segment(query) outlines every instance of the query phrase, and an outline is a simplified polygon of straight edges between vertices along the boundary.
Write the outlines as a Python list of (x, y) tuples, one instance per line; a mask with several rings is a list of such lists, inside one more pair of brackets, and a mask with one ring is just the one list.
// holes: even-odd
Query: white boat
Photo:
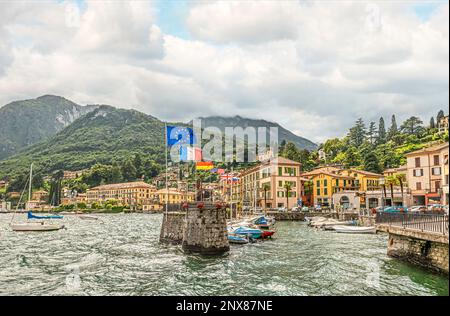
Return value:
[[(36, 222), (29, 221), (22, 223), (11, 223), (14, 218), (14, 213), (12, 218), (10, 226), (13, 231), (21, 232), (36, 231), (53, 231), (63, 229), (65, 225), (58, 224), (46, 223), (42, 221)], [(30, 176), (28, 182), (28, 201), (32, 200), (31, 199), (33, 174), (33, 164), (31, 164), (30, 169)], [(17, 208), (19, 205), (26, 187), (26, 185), (19, 200)]]
[(98, 220), (98, 217), (91, 215), (79, 215), (79, 219), (80, 218), (84, 220)]
[(345, 233), (374, 234), (376, 233), (376, 228), (373, 226), (368, 227), (354, 226), (350, 226), (337, 225), (333, 226), (334, 230), (339, 233)]
[(42, 222), (30, 222), (26, 223), (19, 223), (11, 224), (11, 227), (13, 231), (24, 231), (22, 232), (31, 231), (52, 231), (59, 230), (65, 227), (63, 226), (65, 225), (53, 224), (49, 224)]

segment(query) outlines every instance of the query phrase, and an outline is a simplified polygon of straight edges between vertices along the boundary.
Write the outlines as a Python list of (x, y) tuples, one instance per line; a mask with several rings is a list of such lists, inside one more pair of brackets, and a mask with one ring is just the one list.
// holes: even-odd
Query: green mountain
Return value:
[(119, 162), (132, 157), (138, 152), (142, 154), (145, 159), (150, 159), (156, 162), (163, 163), (164, 159), (164, 123), (153, 117), (134, 110), (118, 109), (110, 106), (102, 105), (81, 117), (50, 139), (31, 146), (11, 157), (0, 162), (0, 178), (26, 172), (33, 161), (36, 170), (44, 175), (57, 170), (78, 170), (90, 167), (96, 163), (110, 164), (113, 160)]
[(72, 102), (62, 97), (50, 95), (45, 95), (35, 99), (16, 101), (8, 104), (0, 108), (0, 160), (1, 160), (14, 154), (23, 148), (49, 138), (64, 128), (83, 115), (95, 109), (96, 106), (82, 106)]
[[(240, 127), (244, 128), (249, 127), (256, 127), (254, 128), (263, 127), (278, 127), (278, 132), (279, 144), (284, 140), (287, 142), (291, 142), (295, 144), (298, 148), (302, 149), (315, 150), (319, 147), (317, 146), (318, 145), (307, 139), (294, 134), (288, 130), (284, 128), (277, 123), (271, 122), (264, 120), (258, 120), (254, 119), (244, 118), (240, 116), (227, 117), (219, 116), (212, 116), (208, 117), (199, 117), (202, 121), (202, 126), (203, 128), (211, 126), (217, 127), (223, 131), (225, 130), (225, 127)], [(267, 134), (267, 140), (269, 139), (268, 132)]]

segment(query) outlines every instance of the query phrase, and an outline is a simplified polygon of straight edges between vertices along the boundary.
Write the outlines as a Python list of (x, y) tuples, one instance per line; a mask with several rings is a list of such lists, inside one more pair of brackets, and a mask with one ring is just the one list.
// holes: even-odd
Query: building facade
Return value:
[(273, 160), (261, 163), (254, 167), (246, 170), (239, 175), (240, 183), (236, 185), (233, 193), (239, 190), (237, 197), (242, 203), (242, 207), (275, 208), (291, 208), (301, 205), (303, 190), (302, 182), (307, 181), (307, 179), (301, 177), (301, 164), (297, 162), (281, 157), (279, 157)]
[(444, 133), (449, 130), (449, 117), (448, 115), (446, 116), (441, 117), (439, 121), (437, 122), (439, 133)]
[(130, 206), (131, 209), (142, 210), (148, 210), (152, 209), (155, 203), (156, 195), (156, 190), (154, 186), (141, 181), (133, 182), (112, 184), (97, 186), (86, 191), (86, 198), (87, 204), (98, 203), (104, 203), (111, 200), (117, 200), (119, 204)]
[(449, 142), (444, 143), (431, 146), (406, 154), (407, 162), (407, 178), (408, 186), (411, 192), (413, 205), (448, 204), (448, 164)]

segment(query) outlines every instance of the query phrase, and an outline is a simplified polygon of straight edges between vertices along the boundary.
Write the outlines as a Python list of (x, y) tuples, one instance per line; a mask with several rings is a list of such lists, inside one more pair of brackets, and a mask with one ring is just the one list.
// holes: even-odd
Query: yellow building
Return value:
[(166, 204), (166, 201), (168, 201), (168, 204), (176, 204), (184, 202), (193, 202), (195, 198), (195, 193), (193, 192), (181, 192), (176, 189), (172, 188), (167, 189), (169, 190), (164, 189), (158, 190), (155, 194), (160, 204), (162, 205)]
[(88, 204), (97, 203), (103, 203), (109, 200), (117, 200), (120, 204), (129, 206), (133, 209), (146, 210), (154, 209), (156, 194), (155, 196), (156, 191), (155, 187), (142, 181), (135, 181), (137, 182), (120, 183), (97, 186), (86, 191), (86, 199)]
[(333, 194), (346, 191), (357, 191), (361, 192), (372, 191), (379, 189), (379, 179), (383, 177), (383, 175), (356, 169), (343, 169), (331, 166), (327, 166), (310, 171), (301, 175), (308, 178), (312, 181), (313, 187), (313, 200), (315, 205), (319, 204), (326, 207), (331, 206), (333, 199)]
[[(291, 208), (297, 206), (304, 193), (302, 182), (307, 181), (307, 179), (301, 177), (301, 164), (297, 162), (281, 157), (278, 157), (272, 161), (268, 161), (257, 165), (242, 172), (239, 177), (240, 180), (232, 191), (239, 190), (238, 196), (243, 206), (254, 207), (252, 206), (271, 208)], [(288, 193), (285, 186), (289, 182), (291, 190)]]

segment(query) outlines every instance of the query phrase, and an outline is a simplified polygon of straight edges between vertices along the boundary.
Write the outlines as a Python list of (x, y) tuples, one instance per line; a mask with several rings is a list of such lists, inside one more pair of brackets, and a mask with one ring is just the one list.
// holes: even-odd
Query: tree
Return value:
[(378, 173), (382, 172), (381, 171), (381, 170), (378, 158), (377, 157), (373, 151), (369, 151), (364, 157), (364, 170), (371, 172)]
[(114, 162), (111, 168), (110, 172), (109, 183), (118, 183), (122, 181), (122, 175), (120, 167), (117, 162)]
[(391, 121), (391, 125), (388, 131), (388, 140), (392, 140), (398, 133), (398, 129), (396, 121), (396, 119), (395, 115), (392, 115)]
[(400, 186), (401, 192), (402, 202), (402, 206), (404, 202), (404, 184), (406, 181), (406, 175), (403, 173), (398, 173), (400, 174), (396, 174), (395, 177)]
[(357, 149), (353, 146), (351, 146), (345, 151), (344, 156), (344, 160), (343, 162), (345, 167), (348, 168), (354, 167), (360, 165), (361, 158), (359, 153)]
[(124, 181), (131, 181), (136, 179), (136, 169), (134, 165), (129, 158), (122, 164), (121, 169), (121, 170)]
[(442, 117), (446, 116), (445, 115), (443, 110), (440, 110), (437, 115), (436, 122), (439, 126), (439, 123)]
[(375, 125), (375, 122), (370, 122), (369, 129), (367, 133), (368, 138), (371, 145), (374, 145), (375, 143), (376, 136), (377, 132)]
[(354, 127), (351, 128), (348, 135), (350, 140), (351, 144), (357, 147), (358, 147), (363, 144), (364, 141), (366, 136), (366, 128), (362, 119), (363, 118), (359, 118), (356, 122)]
[(436, 127), (434, 119), (434, 117), (431, 117), (430, 122), (429, 128), (430, 127), (432, 129), (434, 129)]
[(386, 132), (384, 118), (382, 117), (381, 116), (379, 120), (378, 135), (378, 139), (377, 143), (380, 144), (385, 142), (386, 140)]
[(406, 134), (418, 136), (424, 129), (422, 125), (423, 121), (419, 118), (415, 116), (413, 116), (404, 121), (400, 128), (401, 131)]
[(292, 184), (290, 182), (286, 182), (284, 185), (285, 190), (286, 194), (286, 209), (289, 210), (289, 196), (292, 189)]
[(142, 162), (141, 155), (138, 153), (136, 153), (134, 157), (133, 164), (136, 170), (135, 178), (141, 178), (143, 174), (142, 169)]
[(391, 198), (391, 206), (394, 206), (394, 186), (397, 185), (397, 181), (398, 181), (396, 177), (394, 176), (387, 176), (385, 182), (386, 180), (386, 186), (387, 184), (390, 188)]
[(270, 191), (270, 187), (269, 183), (264, 183), (262, 186), (262, 188), (264, 192), (264, 205), (263, 209), (265, 209), (267, 206), (267, 193), (269, 189)]

